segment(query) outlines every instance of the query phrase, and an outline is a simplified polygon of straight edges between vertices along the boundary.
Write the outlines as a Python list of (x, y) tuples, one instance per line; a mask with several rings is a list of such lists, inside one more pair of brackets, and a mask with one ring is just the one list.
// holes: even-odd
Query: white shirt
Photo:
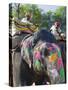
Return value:
[(27, 17), (26, 17), (22, 19), (21, 22), (32, 25), (32, 23), (30, 23), (27, 19)]
[[(50, 28), (51, 32), (55, 37), (58, 40), (58, 39), (61, 39), (61, 37), (59, 36), (59, 33), (61, 33), (61, 29), (60, 28), (58, 28), (58, 32), (57, 32), (57, 30), (54, 24), (51, 28)], [(60, 32), (58, 33), (58, 32)]]

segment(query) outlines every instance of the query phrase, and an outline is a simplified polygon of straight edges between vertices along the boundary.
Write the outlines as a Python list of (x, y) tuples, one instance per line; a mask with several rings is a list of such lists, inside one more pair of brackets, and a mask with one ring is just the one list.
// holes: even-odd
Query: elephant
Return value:
[[(51, 63), (46, 61), (48, 60), (46, 59), (50, 60), (48, 59), (49, 53), (48, 47), (46, 47), (45, 47), (46, 45), (44, 45), (44, 48), (43, 50), (42, 48), (40, 52), (43, 52), (43, 57), (45, 57), (41, 59), (46, 62), (44, 63), (46, 64), (40, 64), (43, 63), (39, 60), (36, 60), (36, 62), (33, 60), (35, 60), (34, 53), (37, 47), (39, 47), (40, 44), (40, 48), (43, 44), (47, 43), (47, 46), (48, 46), (48, 42), (51, 46), (53, 43), (55, 46), (54, 45), (53, 47), (58, 49), (59, 47), (58, 44), (54, 41), (56, 41), (52, 34), (49, 34), (51, 33), (45, 30), (44, 32), (48, 35), (50, 35), (50, 36), (49, 40), (48, 37), (46, 35), (44, 36), (45, 38), (44, 42), (40, 37), (39, 40), (35, 46), (33, 48), (32, 45), (32, 40), (34, 36), (32, 35), (30, 35), (22, 33), (21, 35), (17, 35), (9, 39), (13, 42), (9, 42), (12, 43), (12, 47), (10, 44), (10, 49), (15, 49), (14, 53), (15, 51), (15, 54), (11, 56), (13, 56), (13, 63), (14, 61), (14, 57), (17, 59), (15, 59), (16, 61), (15, 62), (20, 65), (13, 64), (14, 72), (12, 73), (19, 72), (14, 75), (16, 76), (12, 75), (17, 78), (12, 80), (13, 81), (15, 81), (15, 85), (13, 86), (19, 86), (19, 85), (23, 86), (28, 85), (28, 86), (33, 84), (34, 81), (35, 83), (35, 85), (41, 85), (50, 84), (63, 83), (65, 82), (64, 67), (63, 63), (64, 64), (62, 60), (62, 56), (61, 55), (62, 68), (64, 68), (60, 71), (63, 72), (63, 75), (60, 75), (64, 77), (64, 79), (62, 80), (57, 80), (57, 83), (56, 80), (57, 79), (59, 78), (55, 78), (55, 80), (52, 80), (50, 79), (54, 77), (50, 76), (48, 76), (52, 74), (52, 72), (55, 72), (58, 76), (58, 73), (56, 69), (55, 69), (51, 71), (49, 71), (49, 67), (46, 67)], [(29, 41), (31, 45), (31, 50), (29, 46), (28, 49), (30, 49), (30, 52), (28, 52), (28, 55), (31, 51), (32, 54), (30, 54), (31, 64), (31, 66), (28, 61), (27, 63), (28, 59), (27, 54), (24, 54), (23, 51), (25, 52), (26, 48), (24, 43), (24, 47), (22, 44), (23, 43), (26, 41), (27, 45), (29, 44), (27, 42)], [(56, 47), (56, 48), (54, 47), (57, 46), (58, 46), (58, 47)], [(37, 64), (40, 66), (35, 65)], [(57, 63), (56, 61), (55, 65)], [(59, 51), (60, 53), (60, 48)], [(16, 47), (17, 45), (17, 49)], [(45, 52), (45, 56), (44, 54)], [(16, 53), (16, 57), (15, 55)], [(57, 53), (57, 50), (56, 51)], [(26, 60), (25, 58), (26, 57)], [(52, 64), (51, 65), (52, 67)], [(16, 68), (18, 69), (15, 69)], [(11, 83), (11, 80), (10, 81)]]
[[(20, 73), (21, 77), (21, 83), (23, 82), (24, 84), (22, 85), (28, 85), (27, 81), (28, 82), (31, 82), (30, 86), (32, 83), (32, 82), (36, 82), (34, 83), (40, 85), (49, 84), (60, 84), (65, 82), (65, 78), (64, 67), (62, 58), (61, 51), (58, 45), (55, 44), (57, 43), (50, 43), (45, 41), (39, 40), (37, 44), (33, 47), (32, 48), (32, 44), (33, 36), (29, 36), (31, 37), (26, 38), (28, 39), (22, 40), (21, 55), (22, 60), (23, 64), (22, 62), (20, 70), (21, 74)], [(24, 64), (23, 65), (24, 61), (26, 63), (26, 67), (30, 68), (29, 69), (29, 72), (28, 69), (26, 69), (22, 70), (22, 68)], [(27, 72), (31, 75), (26, 75), (28, 74), (25, 72)], [(28, 78), (26, 81), (27, 76)], [(39, 76), (39, 80), (38, 78)]]

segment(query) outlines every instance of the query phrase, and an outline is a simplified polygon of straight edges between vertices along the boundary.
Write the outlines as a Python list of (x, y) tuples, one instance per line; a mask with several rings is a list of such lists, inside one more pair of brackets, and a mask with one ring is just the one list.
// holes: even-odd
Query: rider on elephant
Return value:
[(30, 11), (29, 13), (26, 13), (25, 16), (21, 21), (23, 23), (27, 24), (27, 29), (28, 27), (31, 32), (35, 32), (39, 30), (38, 29), (37, 25), (35, 25), (31, 22), (33, 15)]
[(18, 33), (23, 34), (21, 33), (26, 33), (31, 34), (37, 31), (38, 29), (37, 25), (34, 25), (31, 21), (32, 17), (32, 13), (30, 12), (28, 13), (26, 13), (24, 18), (19, 22), (19, 20), (15, 20), (15, 24), (16, 28), (18, 31)]
[(63, 40), (65, 36), (65, 35), (61, 30), (60, 28), (61, 24), (59, 21), (57, 21), (53, 24), (55, 25), (52, 25), (51, 29), (50, 27), (50, 32), (55, 36), (56, 40), (58, 40), (62, 39)]

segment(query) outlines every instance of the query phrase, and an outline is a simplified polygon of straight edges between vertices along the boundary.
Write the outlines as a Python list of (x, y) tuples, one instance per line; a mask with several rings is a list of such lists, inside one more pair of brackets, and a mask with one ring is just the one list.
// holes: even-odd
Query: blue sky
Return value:
[(51, 5), (39, 5), (37, 6), (43, 10), (43, 12), (45, 12), (50, 11), (48, 10), (54, 11), (59, 7), (61, 6)]

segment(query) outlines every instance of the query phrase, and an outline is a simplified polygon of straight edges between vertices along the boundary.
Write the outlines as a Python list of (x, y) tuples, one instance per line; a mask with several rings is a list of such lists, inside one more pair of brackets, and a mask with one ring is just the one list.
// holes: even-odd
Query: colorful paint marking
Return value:
[(35, 55), (35, 59), (41, 59), (41, 56), (40, 51), (36, 51), (34, 55)]
[(64, 73), (64, 69), (62, 68), (61, 67), (59, 74), (60, 72), (60, 77), (63, 78), (65, 77)]
[(57, 53), (54, 53), (49, 56), (49, 61), (52, 62), (58, 59)]

